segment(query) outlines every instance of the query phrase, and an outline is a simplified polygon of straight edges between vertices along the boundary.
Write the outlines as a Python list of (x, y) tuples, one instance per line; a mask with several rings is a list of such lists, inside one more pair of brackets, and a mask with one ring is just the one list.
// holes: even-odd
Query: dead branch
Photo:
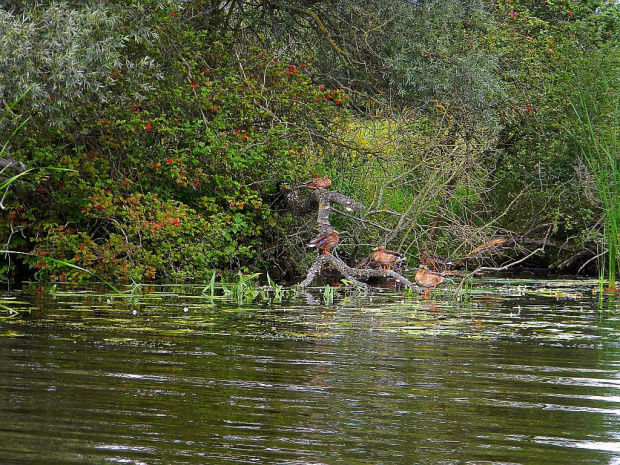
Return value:
[(536, 249), (527, 255), (518, 260), (509, 263), (503, 266), (499, 267), (479, 267), (474, 273), (480, 272), (491, 271), (505, 271), (512, 267), (513, 267), (533, 256), (539, 252), (544, 252), (544, 246)]
[(523, 262), (533, 256), (539, 252), (544, 252), (544, 246), (538, 248), (520, 259), (500, 267), (478, 267), (473, 271), (466, 274), (460, 282), (455, 291), (454, 295), (457, 295), (462, 288), (465, 281), (475, 275), (483, 272), (492, 271), (505, 271)]
[[(581, 261), (592, 258), (597, 256), (595, 252), (586, 248), (574, 254), (568, 258), (552, 265), (550, 269), (560, 272), (571, 268)], [(579, 269), (578, 273), (585, 266), (591, 261), (587, 260)]]
[[(324, 264), (328, 263), (341, 273), (345, 279), (351, 282), (355, 286), (367, 290), (372, 290), (376, 289), (362, 281), (373, 277), (380, 278), (389, 277), (395, 279), (395, 281), (411, 289), (421, 291), (423, 290), (398, 273), (392, 270), (383, 270), (368, 268), (359, 269), (349, 267), (340, 259), (330, 254), (320, 254), (308, 271), (307, 277), (298, 285), (303, 288), (308, 287), (322, 268)], [(317, 189), (313, 191), (317, 198), (319, 205), (317, 221), (319, 225), (319, 232), (323, 234), (333, 229), (329, 221), (329, 215), (331, 211), (331, 202), (344, 206), (347, 211), (360, 211), (364, 210), (364, 206), (360, 203), (336, 191), (330, 191), (323, 189)]]
[(352, 268), (347, 265), (341, 260), (333, 255), (321, 254), (317, 258), (309, 270), (306, 279), (299, 284), (302, 287), (307, 287), (310, 285), (325, 263), (329, 263), (343, 275), (346, 280), (351, 281), (354, 285), (367, 290), (374, 290), (376, 289), (359, 279), (368, 279), (373, 277), (380, 278), (390, 277), (395, 279), (399, 283), (411, 289), (418, 291), (423, 291), (418, 286), (408, 280), (398, 273), (392, 270), (383, 270), (366, 268), (364, 269), (358, 269)]
[(7, 158), (0, 158), (0, 171), (5, 169), (9, 169), (13, 171), (17, 174), (20, 174), (28, 169), (23, 163), (16, 161), (9, 157)]
[(319, 206), (317, 221), (319, 225), (319, 230), (322, 235), (331, 228), (329, 217), (331, 210), (331, 202), (336, 203), (344, 206), (347, 211), (361, 211), (365, 208), (362, 204), (336, 191), (328, 191), (324, 189), (317, 189), (313, 191), (317, 199)]

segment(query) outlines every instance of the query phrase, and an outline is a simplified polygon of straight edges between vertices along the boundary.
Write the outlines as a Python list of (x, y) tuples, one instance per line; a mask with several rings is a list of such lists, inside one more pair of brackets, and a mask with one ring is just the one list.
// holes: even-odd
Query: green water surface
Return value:
[(614, 294), (599, 293), (595, 284), (582, 281), (562, 282), (500, 278), (479, 283), (456, 300), (449, 286), (434, 292), (428, 300), (393, 289), (371, 296), (339, 291), (331, 303), (320, 288), (277, 302), (257, 299), (251, 304), (204, 296), (197, 287), (149, 288), (119, 296), (97, 289), (66, 289), (6, 292), (0, 303), (8, 308), (0, 322), (0, 464), (619, 464), (620, 464), (620, 306)]

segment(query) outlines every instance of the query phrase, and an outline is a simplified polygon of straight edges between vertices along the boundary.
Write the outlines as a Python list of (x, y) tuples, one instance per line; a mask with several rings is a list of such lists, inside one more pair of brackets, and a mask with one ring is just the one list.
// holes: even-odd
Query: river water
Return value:
[(100, 289), (63, 288), (3, 293), (0, 327), (0, 464), (620, 464), (620, 303), (615, 294), (602, 291), (591, 281), (550, 281), (503, 277), (477, 281), (455, 299), (455, 284), (434, 291), (428, 300), (393, 289), (371, 296), (339, 290), (332, 299), (322, 288), (281, 300), (257, 297), (251, 304), (202, 293), (199, 287), (143, 288), (120, 297)]

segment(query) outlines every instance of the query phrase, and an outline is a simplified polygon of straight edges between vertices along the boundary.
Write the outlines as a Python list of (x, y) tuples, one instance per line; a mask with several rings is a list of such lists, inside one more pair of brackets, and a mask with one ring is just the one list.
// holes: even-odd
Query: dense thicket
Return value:
[(414, 255), (422, 248), (462, 257), (495, 236), (508, 239), (515, 257), (541, 248), (538, 264), (576, 270), (606, 249), (610, 250), (613, 212), (618, 211), (616, 191), (619, 9), (611, 2), (463, 1), (361, 2), (109, 0), (96, 2), (6, 1), (0, 4), (0, 100), (4, 109), (0, 123), (2, 185), (0, 236), (5, 250), (27, 254), (5, 254), (3, 277), (34, 274), (38, 280), (88, 279), (85, 274), (63, 261), (119, 282), (204, 278), (213, 269), (269, 270), (271, 274), (300, 272), (311, 259), (302, 243), (313, 235), (316, 209), (308, 192), (294, 188), (302, 180), (328, 172), (335, 188), (367, 205), (363, 213), (334, 212), (332, 221), (341, 233), (340, 254), (354, 263), (380, 242)]

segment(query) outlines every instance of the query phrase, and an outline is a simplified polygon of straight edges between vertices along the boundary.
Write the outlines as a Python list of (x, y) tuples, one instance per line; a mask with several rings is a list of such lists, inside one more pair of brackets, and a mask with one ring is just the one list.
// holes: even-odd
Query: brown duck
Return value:
[(328, 189), (332, 183), (327, 174), (322, 177), (318, 177), (306, 182), (303, 186), (309, 189), (315, 190), (318, 189)]
[(423, 292), (424, 299), (428, 299), (428, 295), (431, 289), (444, 282), (447, 279), (439, 273), (430, 271), (429, 270), (427, 265), (421, 264), (415, 276), (415, 280), (418, 285), (427, 289)]
[(425, 265), (430, 269), (434, 271), (444, 271), (449, 270), (454, 268), (455, 264), (450, 260), (446, 258), (439, 256), (431, 254), (425, 250), (420, 251), (420, 262)]
[(315, 238), (305, 245), (308, 247), (316, 247), (317, 249), (322, 250), (325, 254), (332, 255), (327, 250), (335, 247), (339, 241), (339, 237), (335, 231), (331, 230), (330, 232), (321, 235)]
[(372, 259), (374, 264), (379, 265), (385, 270), (392, 269), (392, 266), (403, 261), (405, 258), (403, 255), (397, 252), (385, 249), (385, 246), (379, 246), (375, 249)]

